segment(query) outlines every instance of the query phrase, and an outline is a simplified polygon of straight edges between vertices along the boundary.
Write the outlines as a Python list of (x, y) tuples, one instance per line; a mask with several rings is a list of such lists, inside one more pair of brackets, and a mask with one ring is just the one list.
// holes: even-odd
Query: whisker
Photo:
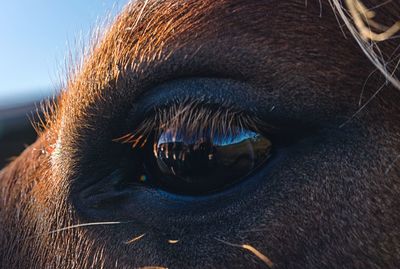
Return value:
[(248, 244), (241, 244), (243, 245), (231, 243), (223, 240), (222, 239), (214, 238), (216, 240), (224, 244), (234, 247), (242, 248), (247, 250), (254, 254), (257, 257), (262, 261), (270, 268), (272, 268), (274, 264), (273, 263), (269, 258), (252, 246)]
[(28, 239), (32, 239), (37, 238), (41, 236), (52, 234), (68, 230), (73, 229), (84, 227), (92, 226), (109, 225), (114, 225), (130, 223), (132, 221), (127, 221), (123, 222), (99, 222), (83, 223), (69, 226), (53, 230), (50, 231), (42, 234), (29, 237), (25, 238)]
[(130, 244), (141, 239), (142, 238), (147, 234), (145, 233), (143, 234), (138, 236), (133, 238), (134, 239), (129, 240), (123, 243), (127, 244)]
[(72, 229), (83, 227), (93, 226), (106, 225), (111, 225), (124, 224), (129, 222), (94, 222), (90, 223), (85, 223), (73, 225), (61, 228), (54, 230), (53, 230), (47, 233), (50, 234), (55, 233)]

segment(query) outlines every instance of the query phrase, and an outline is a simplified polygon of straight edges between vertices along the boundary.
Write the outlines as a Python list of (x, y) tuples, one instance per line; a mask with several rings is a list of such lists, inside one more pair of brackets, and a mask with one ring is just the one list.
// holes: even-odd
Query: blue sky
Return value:
[(87, 36), (92, 28), (108, 14), (116, 14), (129, 0), (70, 0), (66, 1), (44, 0), (7, 0), (0, 3), (0, 103), (12, 102), (50, 94), (54, 91), (59, 83), (59, 78), (58, 74), (63, 64), (69, 48), (73, 47), (74, 42), (82, 36)]

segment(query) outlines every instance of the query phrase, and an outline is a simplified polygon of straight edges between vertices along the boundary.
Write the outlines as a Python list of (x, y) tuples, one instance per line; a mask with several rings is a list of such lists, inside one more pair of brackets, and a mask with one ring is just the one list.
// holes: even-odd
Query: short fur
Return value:
[[(161, 266), (173, 268), (263, 268), (267, 265), (252, 253), (222, 242), (251, 245), (271, 260), (276, 268), (400, 268), (400, 172), (398, 165), (400, 146), (400, 94), (377, 73), (364, 84), (374, 67), (352, 38), (345, 38), (328, 1), (323, 2), (321, 15), (319, 1), (307, 1), (258, 0), (150, 1), (136, 1), (127, 6), (84, 60), (82, 66), (70, 74), (64, 90), (38, 139), (0, 173), (0, 268), (133, 268), (147, 266)], [(222, 201), (184, 213), (170, 208), (161, 211), (150, 201), (141, 208), (140, 200), (134, 210), (118, 209), (93, 217), (79, 201), (78, 191), (83, 181), (105, 172), (113, 164), (107, 157), (117, 138), (127, 133), (120, 128), (143, 94), (158, 85), (171, 80), (192, 77), (227, 77), (244, 81), (251, 86), (248, 97), (265, 104), (267, 117), (291, 120), (298, 123), (311, 123), (320, 126), (320, 131), (302, 141), (275, 166), (260, 188), (244, 193), (226, 205)], [(382, 55), (389, 55), (393, 52), (393, 40), (381, 45)], [(398, 16), (399, 7), (392, 3), (396, 8), (383, 7), (391, 17)], [(369, 105), (352, 117), (357, 112), (359, 99), (364, 102), (372, 96)], [(101, 221), (108, 223), (63, 229), (81, 223), (92, 223)], [(131, 244), (125, 243), (140, 234), (147, 234)], [(387, 88), (378, 95), (373, 95), (382, 84)], [(172, 244), (166, 239), (179, 239), (178, 243)]]

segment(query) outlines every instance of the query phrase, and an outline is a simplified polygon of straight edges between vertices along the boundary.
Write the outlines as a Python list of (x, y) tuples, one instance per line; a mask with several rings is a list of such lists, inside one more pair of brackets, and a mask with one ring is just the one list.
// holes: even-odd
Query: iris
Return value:
[(208, 193), (222, 189), (236, 182), (249, 174), (268, 159), (271, 153), (272, 144), (270, 140), (259, 133), (244, 129), (225, 132), (226, 133), (212, 133), (206, 130), (194, 135), (189, 135), (182, 131), (167, 129), (160, 134), (154, 145), (153, 152), (155, 167), (151, 170), (156, 171), (155, 176), (160, 182), (158, 183), (167, 190), (171, 192), (190, 195), (199, 195)]

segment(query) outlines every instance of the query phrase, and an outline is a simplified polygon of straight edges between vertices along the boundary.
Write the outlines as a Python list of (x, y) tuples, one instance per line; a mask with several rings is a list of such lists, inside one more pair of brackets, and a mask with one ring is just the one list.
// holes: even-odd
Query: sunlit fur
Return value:
[[(363, 56), (350, 33), (344, 28), (345, 38), (340, 28), (341, 21), (336, 21), (330, 3), (323, 1), (321, 15), (319, 1), (270, 1), (215, 0), (195, 1), (145, 1), (135, 2), (127, 6), (99, 40), (91, 46), (81, 65), (71, 67), (63, 90), (54, 105), (49, 106), (50, 114), (42, 125), (38, 140), (24, 151), (19, 157), (0, 172), (0, 268), (128, 268), (133, 256), (147, 261), (143, 266), (168, 266), (168, 264), (159, 264), (158, 253), (151, 250), (151, 243), (146, 236), (137, 241), (149, 244), (135, 250), (135, 242), (129, 245), (124, 243), (141, 234), (134, 234), (114, 246), (107, 231), (93, 232), (92, 226), (73, 226), (90, 221), (79, 216), (69, 198), (74, 179), (71, 175), (79, 165), (76, 156), (85, 145), (86, 133), (103, 125), (127, 109), (136, 98), (137, 89), (145, 89), (172, 77), (179, 71), (179, 75), (185, 76), (184, 69), (190, 74), (191, 63), (185, 65), (184, 60), (199, 58), (212, 61), (204, 51), (211, 51), (216, 43), (225, 48), (215, 53), (230, 52), (232, 42), (236, 42), (231, 56), (224, 59), (237, 63), (246, 62), (242, 59), (249, 56), (238, 44), (247, 44), (246, 49), (252, 51), (267, 51), (273, 42), (280, 42), (281, 49), (275, 49), (274, 54), (278, 58), (255, 58), (252, 66), (246, 66), (248, 74), (264, 65), (276, 65), (281, 73), (289, 72), (299, 78), (305, 73), (309, 76), (302, 90), (315, 85), (323, 87), (322, 81), (340, 81), (346, 89), (354, 87), (361, 92), (363, 83), (374, 66), (368, 66), (367, 61), (358, 66)], [(375, 236), (383, 231), (358, 229), (348, 240), (360, 248), (360, 252), (346, 253), (346, 245), (314, 255), (313, 251), (319, 251), (319, 245), (312, 245), (313, 240), (296, 229), (295, 238), (309, 248), (300, 253), (309, 253), (292, 259), (298, 249), (294, 246), (276, 244), (273, 249), (262, 249), (264, 245), (258, 245), (259, 250), (279, 268), (295, 268), (300, 265), (317, 268), (335, 268), (345, 264), (336, 258), (340, 255), (351, 267), (368, 268), (396, 268), (400, 260), (399, 230), (393, 230), (398, 223), (398, 210), (392, 215), (393, 222), (374, 218), (381, 210), (370, 204), (371, 212), (367, 219), (374, 223), (381, 222), (390, 232), (378, 245)], [(248, 256), (242, 252), (235, 252), (228, 246), (212, 238), (212, 243), (192, 242), (199, 246), (198, 253), (207, 253), (207, 249), (218, 248), (229, 260), (219, 267), (260, 267), (266, 265), (255, 256)], [(400, 148), (394, 135), (380, 142), (387, 158), (380, 161), (392, 178), (399, 174), (399, 169), (393, 164)], [(377, 206), (392, 202), (395, 209), (399, 201), (390, 200), (399, 189), (399, 184), (394, 184), (382, 190), (382, 203), (375, 188), (359, 190), (361, 194), (370, 192), (378, 197)], [(286, 223), (273, 222), (273, 236), (285, 235), (286, 229), (304, 226), (308, 220), (305, 216), (301, 222), (293, 222), (288, 214)], [(309, 62), (295, 61), (274, 62), (288, 53), (293, 57), (309, 55)], [(399, 133), (396, 123), (380, 121), (381, 132)], [(396, 47), (392, 40), (379, 45), (383, 55), (390, 56)], [(371, 96), (383, 81), (377, 74), (367, 90)], [(129, 222), (113, 223), (104, 220), (104, 226), (122, 229), (129, 226)], [(105, 139), (111, 141), (117, 137), (105, 132), (91, 137), (92, 140)], [(398, 9), (387, 8), (386, 19), (398, 16)], [(279, 12), (279, 16), (268, 22), (264, 14)], [(218, 266), (205, 258), (201, 268)], [(280, 32), (267, 37), (269, 27), (277, 27)], [(309, 35), (310, 43), (297, 44), (303, 35)], [(264, 232), (269, 235), (271, 230), (256, 230), (262, 223), (255, 223), (254, 233)], [(331, 59), (327, 59), (328, 52), (341, 56), (333, 63)], [(214, 72), (218, 74), (225, 66), (219, 67), (217, 62), (213, 62)], [(132, 252), (130, 256), (119, 255), (121, 247)], [(308, 44), (318, 44), (324, 53), (311, 49)], [(390, 106), (390, 112), (382, 108), (382, 115), (393, 115), (394, 107)], [(229, 29), (235, 29), (242, 34), (235, 39)], [(315, 220), (320, 212), (303, 212), (312, 216), (311, 220)], [(296, 43), (295, 50), (286, 51), (284, 47)], [(281, 84), (282, 90), (293, 82), (288, 80)], [(363, 176), (364, 171), (355, 166), (353, 170)], [(335, 226), (338, 236), (344, 231)], [(297, 63), (301, 71), (291, 68)], [(265, 36), (259, 38), (256, 34), (265, 32)], [(328, 71), (323, 69), (324, 65), (331, 67)], [(299, 31), (286, 31), (295, 28)], [(302, 51), (305, 46), (309, 52)]]

